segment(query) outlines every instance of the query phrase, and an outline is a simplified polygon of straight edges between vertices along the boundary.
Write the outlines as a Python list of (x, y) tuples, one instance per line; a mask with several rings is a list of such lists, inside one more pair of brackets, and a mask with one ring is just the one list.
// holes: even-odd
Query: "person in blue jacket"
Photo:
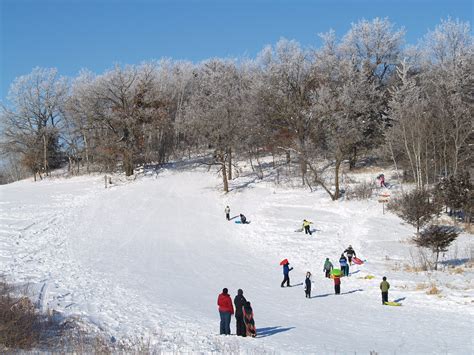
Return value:
[(347, 259), (344, 254), (341, 254), (341, 256), (339, 260), (340, 265), (343, 276), (349, 276), (349, 265)]
[(283, 272), (284, 278), (281, 284), (281, 287), (284, 287), (285, 281), (287, 286), (287, 287), (291, 287), (290, 284), (289, 272), (294, 269), (293, 268), (292, 266), (290, 269), (289, 264), (290, 263), (287, 263), (283, 265)]

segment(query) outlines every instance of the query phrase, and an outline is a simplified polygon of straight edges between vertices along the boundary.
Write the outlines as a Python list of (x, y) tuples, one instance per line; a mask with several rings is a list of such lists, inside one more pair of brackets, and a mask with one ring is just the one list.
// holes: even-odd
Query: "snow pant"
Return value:
[(325, 270), (325, 276), (326, 278), (330, 278), (330, 272), (332, 271), (328, 270)]
[(335, 294), (340, 294), (340, 285), (334, 285), (335, 290)]
[(231, 313), (229, 312), (221, 312), (220, 310), (220, 334), (223, 335), (230, 335), (230, 331)]
[(289, 275), (284, 275), (284, 278), (281, 284), (281, 287), (284, 287), (285, 281), (288, 288), (289, 286), (290, 288), (290, 280)]
[(388, 302), (388, 291), (386, 292), (382, 292), (382, 304), (385, 304), (385, 302)]
[(345, 265), (347, 266), (342, 266), (341, 269), (343, 270), (341, 270), (343, 274), (343, 276), (349, 276), (349, 265)]
[(235, 316), (236, 320), (236, 333), (238, 336), (242, 336), (245, 337), (246, 335), (246, 327), (244, 321), (243, 315), (239, 315), (238, 317), (237, 315)]
[(312, 233), (310, 229), (310, 226), (309, 225), (304, 227), (305, 233), (305, 234), (309, 234), (312, 235)]
[(226, 213), (226, 219), (229, 220), (230, 220), (230, 214), (228, 213)]
[(305, 291), (306, 298), (311, 298), (311, 288), (307, 288)]

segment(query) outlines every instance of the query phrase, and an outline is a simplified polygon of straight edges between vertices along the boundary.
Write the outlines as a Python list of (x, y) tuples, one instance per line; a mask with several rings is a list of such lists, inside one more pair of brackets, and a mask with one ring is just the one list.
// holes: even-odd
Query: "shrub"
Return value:
[(373, 191), (373, 185), (370, 183), (365, 182), (355, 185), (355, 186), (348, 189), (346, 193), (346, 198), (349, 200), (353, 199), (362, 200), (366, 200), (370, 198), (371, 198)]
[(439, 258), (439, 254), (442, 252), (446, 252), (449, 246), (458, 236), (458, 232), (457, 228), (450, 226), (430, 225), (418, 235), (413, 238), (413, 241), (420, 247), (429, 249), (433, 252), (435, 256), (434, 269), (437, 270), (437, 265)]

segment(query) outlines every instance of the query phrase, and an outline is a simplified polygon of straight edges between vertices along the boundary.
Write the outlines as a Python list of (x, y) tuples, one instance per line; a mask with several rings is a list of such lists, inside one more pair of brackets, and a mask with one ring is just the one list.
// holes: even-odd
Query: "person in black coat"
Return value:
[(243, 307), (246, 305), (247, 301), (243, 295), (243, 290), (239, 289), (237, 294), (234, 299), (235, 310), (236, 326), (236, 335), (245, 337), (246, 335), (246, 327), (244, 321), (243, 311)]

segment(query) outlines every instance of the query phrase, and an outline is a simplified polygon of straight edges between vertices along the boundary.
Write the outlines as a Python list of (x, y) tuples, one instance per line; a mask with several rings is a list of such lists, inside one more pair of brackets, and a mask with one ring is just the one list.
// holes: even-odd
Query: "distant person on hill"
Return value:
[(382, 304), (385, 305), (385, 302), (388, 302), (388, 291), (390, 287), (390, 284), (386, 281), (387, 279), (384, 275), (383, 280), (380, 284), (380, 286), (382, 297)]
[(247, 301), (243, 295), (243, 290), (239, 289), (237, 294), (234, 299), (235, 310), (236, 326), (236, 332), (237, 336), (241, 336), (245, 337), (246, 335), (246, 327), (244, 322), (243, 309), (244, 305), (248, 302)]
[(241, 223), (244, 224), (248, 223), (247, 222), (247, 220), (245, 216), (246, 215), (240, 214)]
[(220, 335), (230, 335), (230, 329), (231, 315), (234, 314), (234, 311), (232, 303), (232, 299), (228, 293), (228, 289), (224, 288), (221, 294), (219, 294), (217, 302), (220, 316)]
[(349, 274), (349, 266), (347, 260), (347, 258), (343, 255), (345, 254), (341, 254), (341, 256), (339, 260), (340, 265), (343, 276), (348, 276)]
[(344, 252), (347, 256), (349, 264), (350, 265), (352, 265), (352, 259), (355, 255), (356, 257), (356, 253), (350, 244), (347, 249)]
[(291, 287), (290, 284), (289, 272), (294, 269), (291, 267), (290, 269), (289, 264), (289, 262), (283, 265), (283, 270), (284, 278), (281, 284), (281, 287), (284, 287), (285, 282), (287, 286), (287, 287)]
[(312, 235), (312, 233), (310, 229), (310, 225), (313, 224), (312, 222), (308, 221), (305, 219), (303, 221), (303, 227), (306, 235), (307, 234)]
[(323, 271), (325, 272), (325, 276), (326, 278), (330, 278), (331, 270), (333, 269), (333, 265), (330, 261), (329, 258), (326, 258), (326, 260), (324, 264)]
[(378, 181), (379, 179), (380, 187), (387, 187), (385, 183), (385, 178), (383, 173), (381, 174), (377, 177)]
[(250, 302), (246, 302), (246, 303), (243, 308), (243, 313), (244, 321), (246, 329), (246, 336), (251, 337), (256, 337), (256, 334), (257, 336), (255, 324), (253, 310)]
[(230, 219), (230, 207), (228, 206), (226, 206), (225, 210), (226, 218), (229, 222)]
[(311, 273), (308, 271), (306, 274), (305, 283), (304, 281), (305, 289), (305, 294), (306, 298), (311, 298)]
[(334, 282), (335, 294), (338, 295), (340, 294), (341, 288), (341, 276), (339, 275), (331, 275), (332, 279), (333, 277)]

